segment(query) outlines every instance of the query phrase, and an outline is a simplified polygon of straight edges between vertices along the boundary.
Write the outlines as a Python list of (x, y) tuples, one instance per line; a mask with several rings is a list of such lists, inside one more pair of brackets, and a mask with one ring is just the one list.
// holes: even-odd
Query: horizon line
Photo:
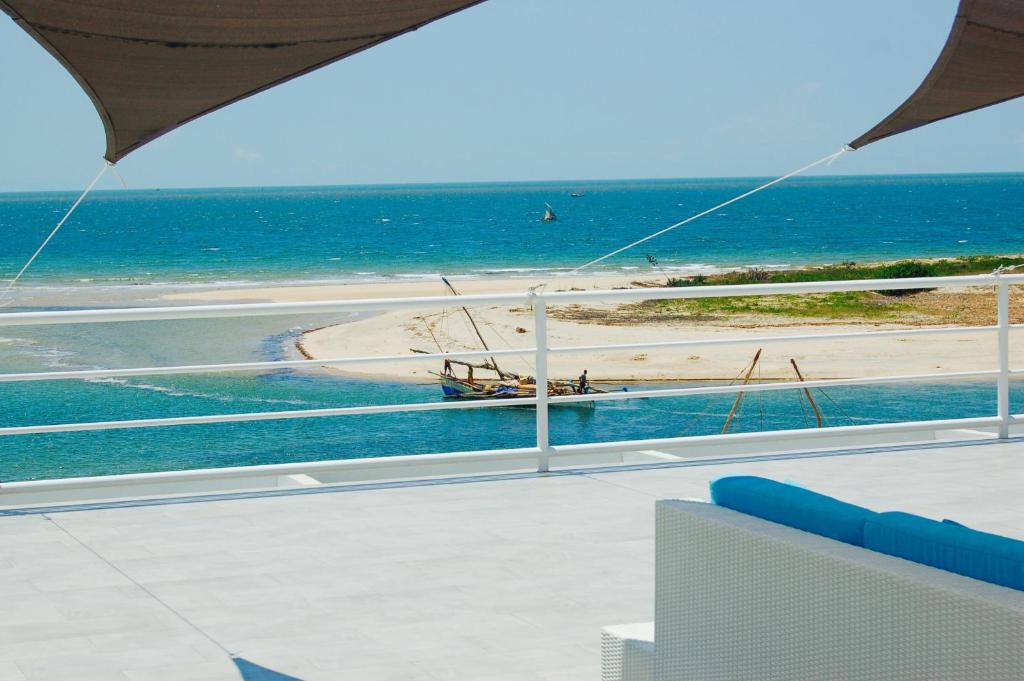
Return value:
[[(554, 179), (527, 180), (521, 179), (495, 180), (453, 180), (398, 182), (367, 182), (324, 184), (239, 185), (122, 187), (95, 189), (90, 193), (117, 193), (142, 191), (246, 190), (302, 189), (307, 188), (368, 188), (434, 187), (479, 185), (530, 185), (563, 184), (568, 185), (581, 184), (694, 181), (711, 180), (757, 180), (773, 179), (779, 176), (767, 175), (711, 175), (705, 176), (596, 178)], [(847, 179), (870, 178), (894, 178), (958, 176), (1024, 175), (1024, 170), (1012, 171), (995, 171), (908, 172), (902, 173), (825, 173), (802, 175), (791, 178), (785, 182), (824, 178)], [(31, 194), (64, 194), (81, 192), (81, 187), (74, 188), (0, 191), (0, 196)]]

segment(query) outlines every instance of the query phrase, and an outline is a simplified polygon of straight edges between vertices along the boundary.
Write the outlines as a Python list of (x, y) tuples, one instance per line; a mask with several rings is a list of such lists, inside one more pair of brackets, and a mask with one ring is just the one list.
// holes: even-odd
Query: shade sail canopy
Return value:
[(872, 129), (848, 145), (856, 149), (881, 139), (947, 118), (1009, 100), (1024, 95), (1024, 0), (961, 0), (949, 37), (933, 68), (915, 92), (897, 109)]
[(202, 115), (417, 28), (432, 21), (483, 1), (481, 0), (181, 0), (0, 0), (0, 7), (68, 69), (91, 98), (104, 123), (107, 143), (105, 158), (113, 163), (155, 138)]

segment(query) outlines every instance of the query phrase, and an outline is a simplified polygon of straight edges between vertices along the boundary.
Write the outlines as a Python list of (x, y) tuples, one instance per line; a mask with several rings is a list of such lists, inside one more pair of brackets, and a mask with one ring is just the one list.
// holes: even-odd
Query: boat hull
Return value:
[[(535, 390), (518, 390), (502, 386), (497, 389), (486, 387), (482, 385), (470, 384), (466, 381), (444, 374), (439, 375), (444, 399), (456, 400), (497, 400), (527, 397), (534, 397)], [(553, 407), (560, 407), (590, 409), (595, 408), (595, 401), (575, 402), (560, 404), (556, 403), (549, 406)], [(531, 408), (531, 405), (523, 405)]]
[(483, 395), (482, 389), (478, 389), (473, 386), (469, 385), (465, 382), (446, 375), (441, 375), (440, 380), (444, 398), (456, 398), (474, 394)]

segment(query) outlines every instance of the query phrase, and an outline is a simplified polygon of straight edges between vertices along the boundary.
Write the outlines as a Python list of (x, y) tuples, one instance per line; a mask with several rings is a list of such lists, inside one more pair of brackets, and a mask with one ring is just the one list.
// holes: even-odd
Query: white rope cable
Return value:
[(108, 161), (104, 161), (103, 165), (98, 173), (78, 197), (49, 234), (6, 287), (0, 295), (0, 308), (10, 303), (8, 297), (13, 288), (24, 274), (77, 208), (84, 199), (100, 180), (109, 168), (114, 166)]
[(574, 269), (565, 276), (571, 276), (585, 269), (652, 239), (678, 228), (777, 184), (822, 164), (829, 164), (853, 148), (844, 145), (843, 148), (816, 161), (779, 177), (742, 194), (642, 238)]
[(115, 164), (109, 164), (108, 166), (118, 179), (125, 190), (129, 188), (127, 183), (125, 179), (121, 173), (120, 173)]

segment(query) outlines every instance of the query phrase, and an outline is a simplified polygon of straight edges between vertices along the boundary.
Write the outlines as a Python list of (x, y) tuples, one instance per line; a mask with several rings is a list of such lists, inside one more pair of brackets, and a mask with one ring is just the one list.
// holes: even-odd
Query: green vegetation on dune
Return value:
[[(904, 320), (908, 317), (935, 317), (954, 322), (958, 312), (952, 317), (932, 300), (925, 302), (921, 296), (935, 289), (841, 292), (832, 293), (649, 301), (640, 305), (661, 315), (695, 318), (764, 315), (807, 319), (885, 321)], [(835, 280), (858, 280), (953, 276), (988, 273), (998, 268), (1024, 264), (1024, 257), (984, 256), (965, 256), (959, 258), (927, 261), (913, 260), (871, 265), (860, 265), (851, 262), (803, 269), (771, 271), (757, 268), (714, 275), (671, 279), (669, 285), (682, 287), (699, 286), (811, 282)]]
[(729, 285), (767, 283), (787, 283), (841, 280), (882, 279), (953, 276), (988, 273), (998, 268), (1024, 264), (1024, 257), (1002, 256), (964, 256), (952, 259), (932, 260), (912, 260), (870, 265), (860, 265), (852, 262), (800, 269), (775, 271), (755, 268), (707, 276), (699, 275), (693, 277), (669, 279), (670, 286)]
[(784, 295), (729, 298), (709, 298), (678, 300), (662, 300), (653, 302), (664, 312), (683, 312), (688, 315), (698, 316), (731, 315), (768, 315), (815, 319), (829, 319), (862, 318), (882, 321), (895, 318), (901, 313), (912, 311), (912, 306), (871, 292), (837, 292), (824, 294)]

